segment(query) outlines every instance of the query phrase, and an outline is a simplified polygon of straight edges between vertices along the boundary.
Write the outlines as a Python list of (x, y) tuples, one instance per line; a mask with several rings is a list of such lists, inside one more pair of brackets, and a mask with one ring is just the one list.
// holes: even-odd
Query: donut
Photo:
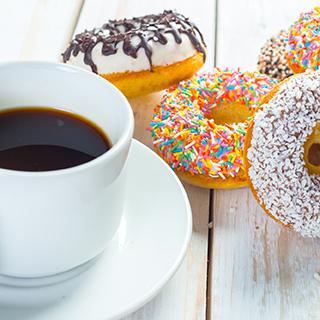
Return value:
[(320, 63), (320, 32), (319, 28), (320, 20), (320, 7), (316, 7), (311, 11), (306, 13), (302, 13), (299, 18), (289, 29), (288, 43), (286, 55), (289, 66), (294, 73), (301, 73), (308, 69), (314, 70), (318, 70)]
[(154, 147), (157, 153), (164, 159), (183, 181), (204, 188), (235, 188), (242, 187), (247, 184), (243, 161), (243, 146), (247, 128), (249, 123), (249, 117), (253, 115), (262, 96), (269, 92), (276, 82), (267, 76), (256, 73), (243, 72), (229, 69), (223, 70), (217, 68), (210, 72), (199, 73), (187, 80), (182, 81), (179, 85), (168, 89), (163, 96), (160, 103), (156, 108), (150, 127)]
[(267, 214), (278, 222), (298, 232), (304, 236), (315, 237), (320, 236), (320, 111), (320, 71), (308, 72), (294, 75), (275, 87), (265, 97), (261, 109), (257, 111), (251, 124), (248, 129), (244, 150), (245, 167), (249, 185), (256, 199)]
[(286, 49), (288, 36), (288, 32), (282, 29), (278, 34), (270, 38), (261, 49), (258, 61), (257, 71), (263, 74), (266, 74), (273, 78), (278, 79), (276, 80), (281, 81), (293, 74), (288, 64), (286, 56)]
[(98, 74), (115, 85), (128, 97), (134, 97), (165, 89), (180, 82), (178, 81), (191, 77), (204, 64), (206, 56), (206, 46), (201, 33), (195, 24), (181, 14), (170, 11), (166, 11), (157, 15), (153, 14), (130, 19), (116, 20), (110, 20), (100, 28), (96, 28), (76, 35), (62, 55), (63, 61), (86, 69)]

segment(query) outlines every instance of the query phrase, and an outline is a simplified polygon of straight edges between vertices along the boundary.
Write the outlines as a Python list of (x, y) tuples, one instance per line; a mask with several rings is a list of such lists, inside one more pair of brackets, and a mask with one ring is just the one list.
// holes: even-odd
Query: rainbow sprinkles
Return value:
[(320, 7), (316, 7), (311, 11), (306, 13), (302, 13), (297, 21), (290, 27), (289, 31), (287, 51), (287, 57), (288, 61), (291, 65), (295, 71), (301, 72), (308, 69), (317, 70), (319, 69), (320, 61)]
[(217, 107), (221, 104), (236, 102), (244, 105), (249, 108), (257, 109), (261, 96), (269, 92), (276, 82), (267, 76), (256, 73), (241, 72), (237, 70), (221, 70), (217, 68), (212, 72), (198, 74), (187, 80), (183, 81), (177, 86), (167, 90), (162, 99), (160, 105), (156, 108), (153, 120), (150, 125), (154, 147), (164, 160), (177, 172), (187, 172), (193, 175), (204, 175), (214, 179), (224, 179), (235, 176), (244, 169), (242, 157), (244, 141), (249, 121), (233, 124), (216, 124), (214, 119), (210, 119), (208, 115), (212, 109)]

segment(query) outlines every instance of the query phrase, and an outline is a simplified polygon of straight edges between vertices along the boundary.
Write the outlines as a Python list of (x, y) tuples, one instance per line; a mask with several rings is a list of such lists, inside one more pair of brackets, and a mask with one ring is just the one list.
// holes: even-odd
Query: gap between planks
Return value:
[[(35, 3), (29, 25), (20, 51), (19, 58), (23, 60), (32, 60), (61, 61), (61, 54), (64, 50), (67, 44), (72, 38), (74, 30), (78, 22), (81, 11), (85, 0), (75, 0), (68, 2), (68, 4), (61, 0), (57, 1), (43, 1), (39, 0)], [(51, 18), (56, 14), (60, 14), (59, 18), (61, 19), (60, 23), (57, 25), (56, 20)], [(65, 7), (65, 11), (61, 12)]]
[(80, 7), (79, 5), (79, 10), (75, 18), (74, 19), (73, 25), (72, 25), (69, 38), (69, 43), (72, 39), (74, 34), (80, 18), (84, 5), (86, 1), (87, 0), (81, 0)]
[(79, 0), (81, 1), (80, 4), (79, 9), (75, 17), (71, 28), (70, 29), (68, 42), (70, 42), (73, 38), (75, 32), (81, 15), (84, 5), (86, 1), (87, 0)]
[[(206, 295), (206, 320), (210, 320), (212, 312), (212, 304), (213, 304), (211, 292), (212, 292), (212, 275), (213, 271), (212, 254), (212, 248), (214, 239), (213, 235), (214, 227), (214, 191), (215, 190), (211, 189), (209, 199), (209, 205), (208, 228), (208, 233), (207, 256), (207, 272)], [(219, 8), (219, 0), (215, 0), (214, 6), (215, 10), (215, 18), (213, 22), (213, 38), (214, 36), (213, 43), (214, 43), (213, 50), (213, 67), (217, 66), (217, 44), (218, 30)]]
[(211, 309), (212, 303), (211, 299), (212, 281), (212, 251), (211, 249), (213, 244), (213, 240), (214, 218), (213, 210), (214, 206), (214, 190), (212, 189), (210, 190), (209, 203), (209, 207), (208, 228), (208, 242), (207, 247), (208, 245), (207, 254), (207, 272), (206, 293), (206, 319), (209, 320), (211, 316)]

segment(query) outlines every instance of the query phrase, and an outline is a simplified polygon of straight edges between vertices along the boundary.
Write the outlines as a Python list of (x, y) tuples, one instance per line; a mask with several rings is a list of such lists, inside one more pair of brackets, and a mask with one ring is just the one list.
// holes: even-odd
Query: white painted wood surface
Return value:
[[(320, 240), (305, 239), (294, 233), (278, 225), (263, 213), (256, 203), (248, 189), (232, 191), (216, 191), (213, 203), (213, 212), (214, 216), (211, 269), (211, 318), (215, 320), (244, 319), (258, 319), (265, 320), (274, 319), (307, 320), (320, 319), (320, 283), (314, 279), (314, 272), (320, 270)], [(260, 47), (264, 44), (265, 40), (280, 29), (289, 25), (297, 18), (300, 12), (308, 10), (319, 2), (315, 1), (240, 0), (242, 1), (223, 0), (219, 1), (217, 35), (217, 65), (222, 66), (239, 67), (252, 70), (255, 68)]]
[(60, 54), (73, 33), (74, 26), (78, 18), (83, 1), (84, 0), (12, 0), (8, 1), (2, 0), (0, 3), (0, 31), (1, 39), (0, 60), (3, 61), (27, 59), (40, 60), (47, 60), (54, 61), (60, 59)]
[[(207, 294), (207, 269), (208, 227), (210, 196), (208, 191), (197, 188), (186, 186), (193, 209), (194, 219), (194, 231), (190, 247), (185, 260), (178, 272), (157, 297), (143, 308), (126, 318), (126, 320), (185, 320), (274, 319), (307, 320), (320, 319), (320, 283), (314, 279), (314, 273), (320, 270), (320, 240), (305, 239), (277, 225), (265, 215), (256, 203), (247, 189), (228, 191), (215, 191), (212, 203), (213, 226), (209, 239), (209, 289)], [(3, 43), (0, 53), (0, 61), (23, 59), (59, 60), (61, 53), (74, 32), (100, 25), (108, 19), (137, 15), (175, 8), (193, 19), (203, 32), (208, 44), (208, 60), (206, 67), (210, 69), (213, 64), (215, 51), (218, 66), (239, 67), (254, 70), (259, 50), (267, 38), (296, 19), (299, 13), (316, 5), (319, 1), (309, 0), (219, 0), (217, 39), (215, 43), (215, 0), (206, 0), (199, 2), (188, 0), (161, 0), (157, 1), (137, 0), (0, 0), (0, 35)], [(145, 130), (152, 116), (152, 110), (159, 100), (160, 93), (131, 100), (136, 120), (135, 137), (151, 147), (151, 139)], [(206, 306), (209, 311), (206, 318)]]
[[(197, 188), (186, 186), (193, 210), (194, 224), (194, 230), (191, 242), (185, 261), (175, 276), (155, 299), (138, 311), (125, 319), (139, 320), (186, 319), (184, 320), (205, 319), (206, 309), (207, 258), (208, 236), (209, 191)], [(211, 0), (202, 1), (202, 10), (198, 11), (198, 4), (193, 1), (174, 1), (166, 0), (158, 1), (140, 0), (122, 1), (86, 0), (81, 13), (76, 29), (76, 33), (92, 27), (101, 25), (111, 18), (121, 18), (161, 12), (165, 9), (174, 9), (192, 18), (199, 26), (207, 40), (209, 51), (207, 65), (210, 69), (213, 63), (214, 41), (215, 2)], [(152, 146), (150, 135), (146, 130), (150, 122), (153, 113), (153, 109), (159, 101), (160, 94), (152, 94), (145, 97), (136, 98), (130, 101), (134, 111), (136, 124), (135, 129), (135, 137), (150, 147)]]

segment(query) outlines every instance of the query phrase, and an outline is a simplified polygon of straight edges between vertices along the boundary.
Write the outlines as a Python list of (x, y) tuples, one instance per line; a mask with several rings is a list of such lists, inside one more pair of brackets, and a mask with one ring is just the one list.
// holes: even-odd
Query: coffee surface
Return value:
[(91, 121), (83, 117), (60, 109), (48, 108), (26, 107), (28, 108), (16, 108), (5, 110), (0, 112), (0, 168), (24, 171), (48, 171), (69, 168), (85, 163), (94, 159), (106, 152), (111, 148), (111, 144), (105, 132)]

